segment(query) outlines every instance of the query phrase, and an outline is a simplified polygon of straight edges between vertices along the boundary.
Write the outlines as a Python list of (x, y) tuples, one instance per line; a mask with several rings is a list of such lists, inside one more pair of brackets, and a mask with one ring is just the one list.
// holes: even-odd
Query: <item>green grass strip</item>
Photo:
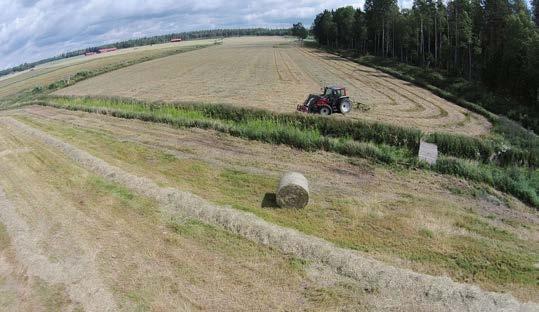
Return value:
[(221, 120), (207, 117), (199, 111), (184, 108), (179, 109), (174, 106), (141, 105), (132, 103), (110, 102), (98, 100), (71, 101), (63, 98), (53, 102), (38, 102), (38, 104), (71, 110), (103, 114), (126, 119), (136, 119), (146, 121), (169, 124), (176, 127), (209, 129), (229, 134), (233, 136), (275, 144), (282, 144), (308, 151), (323, 150), (349, 156), (366, 158), (387, 164), (405, 164), (410, 165), (418, 161), (405, 149), (382, 144), (375, 144), (371, 142), (359, 142), (349, 138), (336, 138), (325, 136), (315, 129), (299, 129), (293, 125), (280, 122), (276, 120), (260, 119), (254, 119), (242, 121)]
[[(122, 118), (169, 124), (176, 127), (185, 128), (193, 127), (218, 131), (242, 138), (274, 144), (282, 144), (308, 151), (324, 150), (348, 156), (367, 158), (384, 164), (402, 166), (409, 168), (427, 168), (440, 173), (455, 175), (469, 180), (488, 184), (497, 189), (512, 195), (535, 207), (539, 207), (537, 192), (539, 188), (539, 170), (519, 167), (501, 167), (470, 160), (441, 156), (434, 167), (419, 162), (414, 153), (405, 146), (392, 146), (388, 144), (378, 143), (374, 140), (360, 141), (361, 135), (348, 135), (354, 130), (346, 131), (351, 125), (349, 121), (313, 116), (293, 116), (289, 114), (278, 114), (262, 111), (230, 107), (225, 105), (191, 104), (152, 104), (116, 99), (58, 97), (38, 104), (60, 108), (102, 114)], [(468, 151), (466, 145), (458, 146), (468, 138), (464, 137), (462, 141), (448, 142), (448, 146), (456, 149), (461, 148), (463, 153), (476, 153), (486, 156), (490, 150), (488, 146), (481, 149)], [(381, 137), (391, 141), (396, 138), (382, 136), (378, 134), (377, 138)], [(343, 129), (338, 128), (338, 124), (343, 124)]]

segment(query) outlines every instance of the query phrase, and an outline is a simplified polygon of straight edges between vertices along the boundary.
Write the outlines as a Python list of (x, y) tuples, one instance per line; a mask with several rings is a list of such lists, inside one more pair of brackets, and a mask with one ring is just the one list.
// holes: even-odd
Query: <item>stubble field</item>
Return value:
[(373, 69), (321, 51), (300, 46), (286, 38), (234, 38), (225, 40), (223, 45), (211, 47), (207, 49), (167, 57), (133, 66), (99, 76), (58, 91), (58, 95), (120, 96), (152, 101), (184, 101), (218, 103), (225, 103), (249, 107), (258, 107), (280, 112), (293, 112), (298, 104), (302, 103), (309, 93), (318, 93), (323, 85), (336, 84), (347, 86), (352, 101), (362, 103), (344, 118), (365, 119), (421, 128), (427, 131), (442, 131), (476, 136), (488, 133), (491, 125), (485, 118), (445, 100), (423, 89)]
[(68, 79), (77, 73), (83, 71), (92, 71), (124, 63), (135, 62), (149, 58), (157, 57), (175, 51), (181, 51), (197, 45), (210, 45), (214, 40), (196, 40), (179, 43), (172, 43), (149, 46), (124, 49), (106, 53), (89, 56), (80, 56), (56, 61), (40, 65), (33, 69), (10, 75), (4, 77), (0, 77), (0, 98), (12, 96), (22, 91), (34, 88), (38, 86), (45, 87), (49, 84), (62, 80)]

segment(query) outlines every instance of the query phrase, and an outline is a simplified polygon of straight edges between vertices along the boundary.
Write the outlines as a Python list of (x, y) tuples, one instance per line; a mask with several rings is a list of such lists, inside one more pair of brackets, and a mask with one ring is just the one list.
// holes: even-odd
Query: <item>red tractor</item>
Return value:
[(345, 87), (331, 86), (326, 86), (322, 95), (310, 94), (302, 105), (298, 105), (297, 110), (302, 112), (311, 113), (316, 113), (327, 116), (333, 113), (340, 113), (345, 114), (350, 112), (352, 107), (350, 99), (347, 95)]

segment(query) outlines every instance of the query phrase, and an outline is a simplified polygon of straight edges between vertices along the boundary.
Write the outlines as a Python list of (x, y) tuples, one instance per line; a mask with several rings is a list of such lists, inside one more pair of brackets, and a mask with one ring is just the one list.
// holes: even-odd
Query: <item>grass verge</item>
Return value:
[[(539, 207), (537, 192), (539, 188), (539, 170), (513, 166), (503, 167), (450, 157), (442, 157), (436, 166), (430, 167), (418, 162), (414, 149), (405, 148), (410, 137), (419, 139), (420, 133), (393, 130), (401, 128), (380, 125), (302, 115), (270, 113), (265, 111), (231, 107), (223, 105), (167, 104), (149, 104), (141, 102), (117, 99), (57, 97), (40, 104), (60, 108), (97, 113), (123, 118), (170, 124), (176, 127), (193, 127), (205, 129), (211, 129), (238, 137), (275, 144), (283, 144), (309, 151), (324, 150), (348, 156), (368, 158), (385, 164), (409, 167), (419, 167), (429, 168), (441, 173), (459, 176), (470, 180), (489, 184), (499, 190), (509, 193), (535, 207)], [(475, 149), (468, 150), (468, 145), (458, 143), (467, 142), (468, 138), (462, 137), (454, 142), (439, 134), (437, 142), (450, 142), (445, 145), (441, 144), (440, 150), (462, 150), (462, 153), (474, 153)], [(478, 159), (489, 153), (488, 145), (478, 150)], [(379, 129), (376, 135), (370, 136), (371, 129)], [(389, 145), (392, 140), (402, 144), (395, 146)], [(358, 141), (372, 138), (366, 142)], [(356, 130), (354, 126), (364, 130)]]

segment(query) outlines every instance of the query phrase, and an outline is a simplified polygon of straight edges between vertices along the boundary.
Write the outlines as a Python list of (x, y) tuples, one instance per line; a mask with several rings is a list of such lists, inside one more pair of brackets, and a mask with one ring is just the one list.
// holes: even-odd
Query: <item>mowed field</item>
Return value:
[[(487, 290), (510, 293), (523, 302), (539, 300), (537, 260), (539, 256), (539, 214), (512, 197), (457, 178), (422, 171), (392, 170), (368, 161), (324, 152), (304, 152), (286, 147), (239, 139), (212, 131), (196, 129), (176, 129), (169, 126), (38, 106), (2, 112), (0, 116), (0, 259), (0, 303), (10, 310), (54, 310), (80, 308), (90, 311), (115, 310), (347, 310), (389, 310), (397, 308), (412, 311), (461, 310), (474, 300), (480, 305), (485, 295), (474, 290), (470, 294), (447, 279), (437, 280), (409, 273), (408, 269), (436, 276), (449, 276), (455, 281), (478, 285)], [(282, 171), (295, 170), (303, 172), (311, 182), (312, 199), (304, 210), (277, 209), (272, 196)], [(331, 243), (334, 255), (341, 247), (355, 256), (348, 264), (356, 269), (359, 275), (351, 274), (332, 263), (310, 255), (309, 244), (318, 244), (320, 239)], [(208, 213), (203, 202), (190, 196), (197, 196), (212, 205), (231, 208), (252, 221), (248, 226), (241, 224), (239, 214), (228, 218), (227, 208), (221, 208), (215, 225), (207, 225), (183, 214), (192, 204), (200, 219)], [(277, 241), (254, 244), (261, 221), (297, 231), (279, 235)], [(187, 192), (174, 210), (163, 204), (157, 189)], [(296, 232), (306, 236), (300, 245), (288, 245)], [(251, 241), (223, 230), (227, 223)], [(147, 180), (133, 181), (117, 169)], [(90, 163), (84, 152), (100, 159), (98, 163)], [(288, 253), (266, 246), (288, 246)], [(508, 302), (500, 297), (496, 302), (502, 306)]]
[(421, 128), (427, 131), (442, 131), (472, 135), (487, 134), (491, 125), (485, 118), (434, 95), (428, 91), (373, 69), (321, 51), (300, 46), (288, 39), (275, 37), (226, 38), (223, 45), (150, 61), (96, 77), (56, 92), (60, 95), (120, 96), (152, 101), (185, 101), (233, 104), (248, 107), (258, 107), (280, 112), (293, 112), (298, 104), (302, 103), (309, 93), (318, 93), (323, 85), (337, 84), (346, 86), (353, 101), (363, 103), (344, 118), (365, 119)]
[(14, 95), (19, 92), (39, 86), (46, 86), (57, 81), (67, 79), (79, 72), (97, 70), (108, 66), (140, 60), (165, 54), (172, 51), (184, 49), (196, 45), (210, 45), (214, 40), (196, 40), (171, 44), (173, 43), (123, 49), (111, 52), (89, 56), (80, 56), (56, 61), (40, 65), (33, 69), (3, 77), (0, 77), (0, 98)]

